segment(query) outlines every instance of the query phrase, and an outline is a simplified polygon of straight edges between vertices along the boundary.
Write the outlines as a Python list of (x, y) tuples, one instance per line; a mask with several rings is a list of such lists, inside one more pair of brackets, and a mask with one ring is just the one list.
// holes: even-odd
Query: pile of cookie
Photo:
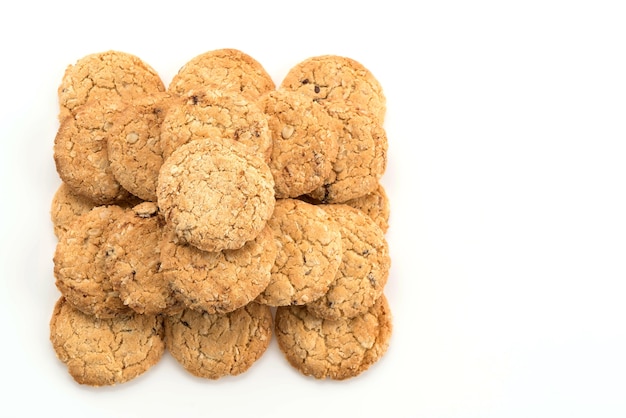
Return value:
[(265, 352), (273, 335), (289, 363), (304, 375), (341, 380), (359, 375), (386, 353), (391, 333), (391, 314), (383, 291), (389, 274), (390, 258), (385, 233), (388, 227), (389, 202), (380, 181), (386, 167), (385, 99), (380, 84), (366, 67), (349, 58), (332, 55), (312, 57), (294, 65), (278, 88), (258, 61), (236, 49), (221, 49), (200, 54), (182, 67), (166, 88), (154, 69), (134, 55), (115, 50), (87, 55), (67, 68), (59, 88), (60, 124), (54, 143), (54, 161), (62, 182), (51, 204), (51, 216), (58, 242), (54, 256), (54, 279), (61, 294), (50, 320), (50, 337), (54, 350), (76, 381), (91, 386), (113, 385), (135, 378), (157, 363), (166, 350), (191, 374), (211, 380), (244, 372)]

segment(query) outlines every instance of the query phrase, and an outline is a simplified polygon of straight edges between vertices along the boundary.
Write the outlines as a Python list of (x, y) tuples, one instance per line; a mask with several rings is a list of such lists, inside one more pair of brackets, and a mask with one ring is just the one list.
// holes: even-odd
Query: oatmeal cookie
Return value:
[(360, 210), (374, 220), (384, 233), (386, 233), (389, 227), (390, 206), (388, 197), (382, 184), (379, 184), (375, 190), (363, 196), (345, 202), (345, 204)]

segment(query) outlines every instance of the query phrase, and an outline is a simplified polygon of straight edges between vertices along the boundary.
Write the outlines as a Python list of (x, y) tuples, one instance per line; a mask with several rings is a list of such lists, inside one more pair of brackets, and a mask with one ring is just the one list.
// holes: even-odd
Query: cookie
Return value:
[(301, 306), (280, 307), (276, 309), (275, 324), (275, 334), (280, 349), (290, 364), (304, 375), (322, 379), (328, 378), (336, 380), (342, 380), (354, 377), (362, 373), (379, 360), (387, 351), (392, 331), (392, 318), (387, 299), (382, 294), (378, 301), (365, 312), (353, 318), (341, 318), (336, 320), (320, 319)]
[(96, 103), (113, 99), (128, 101), (141, 96), (159, 91), (164, 91), (165, 87), (157, 72), (150, 66), (138, 57), (121, 51), (108, 51), (91, 54), (83, 57), (74, 64), (67, 67), (58, 90), (58, 97), (60, 108), (59, 120), (75, 114), (80, 107), (89, 101)]
[(57, 287), (67, 300), (71, 304), (84, 313), (102, 318), (109, 318), (117, 315), (130, 313), (131, 309), (124, 305), (118, 294), (113, 288), (105, 270), (105, 255), (103, 249), (107, 233), (123, 214), (124, 210), (117, 206), (97, 206), (88, 212), (81, 215), (69, 226), (68, 230), (60, 238), (57, 244), (53, 260), (55, 281)]
[(163, 153), (161, 141), (161, 126), (167, 110), (176, 100), (163, 91), (158, 93), (148, 94), (127, 104), (119, 111), (109, 132), (107, 140), (107, 151), (111, 170), (114, 176), (124, 189), (146, 201), (156, 201), (156, 186), (159, 169), (163, 162)]
[(110, 101), (106, 102), (92, 102), (79, 108), (73, 117), (67, 117), (61, 123), (54, 141), (54, 158), (57, 171), (60, 177), (70, 188), (73, 192), (93, 201), (99, 205), (115, 203), (129, 198), (130, 193), (122, 187), (113, 174), (109, 162), (107, 146), (107, 135), (113, 124), (113, 120), (123, 105), (121, 101)]
[(68, 225), (75, 219), (82, 214), (91, 210), (96, 204), (90, 200), (74, 193), (70, 189), (65, 183), (62, 183), (55, 193), (52, 202), (50, 212), (51, 219), (56, 237), (59, 238), (62, 234), (68, 230)]
[(272, 231), (278, 248), (276, 259), (271, 271), (271, 280), (263, 292), (257, 297), (256, 301), (270, 306), (301, 305), (318, 299), (326, 293), (338, 270), (342, 255), (342, 245), (340, 229), (323, 209), (298, 200), (290, 199), (281, 199), (276, 202), (273, 216), (269, 219), (268, 224)]
[(382, 231), (373, 220), (362, 212), (347, 205), (320, 205), (340, 227), (343, 251), (341, 264), (335, 278), (326, 294), (320, 298), (306, 305), (308, 310), (317, 317), (330, 319), (351, 318), (361, 314), (369, 309), (381, 295), (388, 278), (390, 263), (388, 245)]
[(251, 155), (239, 144), (226, 140), (223, 143), (216, 137), (191, 142), (180, 147), (165, 161), (159, 173), (157, 193), (159, 207), (167, 223), (173, 227), (177, 237), (182, 241), (206, 251), (217, 251), (240, 248), (248, 241), (255, 238), (265, 226), (273, 211), (275, 202), (274, 193), (274, 182), (268, 165), (258, 157)]
[(272, 152), (269, 164), (275, 183), (276, 198), (292, 198), (311, 192), (322, 185), (330, 173), (338, 152), (338, 137), (343, 124), (325, 112), (322, 106), (299, 92), (281, 90), (267, 92), (257, 102), (262, 111), (267, 115), (269, 128), (272, 139)]
[(389, 200), (384, 188), (380, 183), (375, 190), (361, 197), (346, 201), (345, 204), (360, 210), (374, 220), (384, 233), (386, 233), (389, 227), (390, 207)]
[(360, 63), (351, 58), (334, 55), (323, 55), (308, 58), (292, 67), (281, 83), (280, 89), (299, 91), (325, 106), (331, 112), (347, 110), (376, 119), (382, 126), (386, 111), (386, 101), (381, 84), (368, 69)]
[(165, 349), (163, 322), (159, 316), (131, 314), (107, 319), (100, 319), (86, 314), (76, 309), (62, 297), (56, 303), (50, 322), (50, 340), (57, 356), (68, 368), (69, 373), (78, 383), (93, 386), (106, 386), (127, 382), (143, 374), (159, 361)]
[(138, 313), (143, 314), (174, 313), (182, 310), (183, 306), (177, 300), (161, 270), (160, 246), (163, 230), (164, 222), (158, 215), (158, 209), (155, 203), (149, 202), (144, 202), (125, 212), (112, 227), (104, 244), (105, 264), (105, 271), (114, 290), (118, 292), (123, 303)]
[(226, 48), (209, 51), (196, 56), (184, 65), (173, 78), (168, 87), (168, 91), (183, 96), (193, 90), (205, 88), (218, 89), (230, 92), (237, 92), (250, 101), (254, 101), (263, 93), (275, 89), (275, 85), (271, 77), (259, 62), (247, 54), (239, 50)]
[(254, 102), (250, 102), (237, 93), (218, 90), (209, 90), (205, 88), (190, 92), (179, 105), (172, 106), (167, 113), (162, 124), (161, 131), (164, 158), (169, 157), (173, 151), (182, 145), (197, 139), (203, 139), (211, 137), (218, 137), (227, 138), (237, 142), (246, 147), (249, 152), (269, 162), (272, 145), (272, 140), (268, 127), (267, 118)]
[(374, 119), (351, 112), (337, 113), (337, 117), (343, 124), (343, 130), (339, 137), (339, 144), (337, 157), (334, 162), (331, 174), (324, 182), (324, 184), (309, 194), (314, 198), (324, 203), (342, 203), (360, 197), (373, 191), (378, 187), (379, 181), (386, 169), (388, 143), (386, 133), (382, 126)]
[(202, 251), (191, 245), (178, 243), (175, 234), (166, 228), (161, 245), (161, 266), (165, 279), (169, 281), (171, 287), (182, 304), (192, 309), (221, 314), (235, 310), (255, 299), (267, 286), (277, 253), (277, 247), (271, 230), (267, 226), (253, 240), (247, 241), (242, 248), (217, 252)]
[(272, 319), (270, 307), (255, 303), (251, 303), (235, 311), (225, 314), (209, 314), (205, 312), (186, 310), (180, 314), (166, 317), (165, 322), (165, 330), (167, 349), (176, 360), (189, 372), (198, 377), (213, 379), (238, 375), (246, 371), (263, 355), (270, 343), (272, 331)]

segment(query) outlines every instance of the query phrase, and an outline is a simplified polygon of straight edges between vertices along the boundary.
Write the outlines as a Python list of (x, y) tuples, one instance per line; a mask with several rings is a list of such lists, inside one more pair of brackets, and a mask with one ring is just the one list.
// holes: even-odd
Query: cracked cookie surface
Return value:
[(361, 197), (346, 201), (345, 204), (360, 210), (374, 220), (384, 233), (386, 233), (389, 227), (390, 207), (389, 200), (385, 190), (381, 183), (375, 190)]
[(83, 105), (88, 102), (98, 102), (103, 100), (120, 99), (127, 101), (146, 94), (165, 90), (165, 86), (155, 70), (137, 56), (120, 51), (111, 51), (90, 54), (83, 57), (74, 64), (67, 67), (58, 90), (58, 96), (60, 107), (59, 119), (63, 120), (66, 116), (73, 115)]
[(190, 142), (180, 147), (165, 161), (159, 173), (157, 192), (158, 203), (167, 223), (171, 225), (180, 240), (206, 251), (217, 251), (240, 248), (248, 241), (254, 238), (264, 228), (274, 209), (274, 182), (269, 167), (262, 159), (250, 154), (240, 145), (229, 140), (219, 141), (218, 137)]
[(266, 92), (257, 102), (262, 111), (267, 115), (269, 128), (272, 139), (272, 151), (269, 165), (275, 181), (276, 198), (296, 197), (311, 192), (322, 185), (331, 172), (333, 163), (336, 158), (338, 150), (338, 138), (342, 124), (327, 113), (321, 105), (299, 92), (284, 90)]
[(201, 88), (215, 88), (239, 93), (248, 100), (253, 101), (267, 91), (275, 89), (275, 85), (271, 77), (260, 63), (249, 55), (237, 49), (226, 48), (209, 51), (196, 56), (184, 65), (173, 78), (168, 87), (168, 91), (180, 95), (186, 95), (189, 91)]
[(378, 301), (365, 312), (353, 318), (341, 318), (336, 320), (320, 319), (300, 306), (279, 307), (276, 311), (275, 322), (275, 333), (279, 347), (290, 364), (303, 374), (320, 379), (330, 378), (336, 380), (341, 380), (354, 377), (362, 373), (381, 358), (387, 350), (392, 331), (392, 318), (386, 297), (382, 294)]
[(126, 382), (144, 373), (159, 361), (165, 349), (163, 323), (161, 317), (150, 315), (127, 314), (107, 319), (99, 319), (78, 311), (62, 297), (56, 303), (50, 322), (50, 340), (57, 356), (68, 368), (69, 373), (78, 383), (93, 386), (113, 385)]
[(273, 215), (268, 222), (278, 247), (276, 259), (271, 270), (271, 281), (255, 301), (271, 306), (302, 305), (317, 299), (325, 294), (334, 278), (341, 262), (342, 252), (341, 234), (339, 228), (323, 209), (298, 200), (290, 199), (278, 199), (276, 203)]
[(347, 205), (338, 204), (336, 205), (320, 205), (339, 226), (342, 237), (342, 260), (335, 278), (326, 294), (320, 298), (306, 305), (307, 309), (313, 314), (321, 318), (334, 319), (354, 317), (366, 311), (373, 305), (382, 293), (387, 281), (390, 267), (390, 259), (388, 247), (384, 234), (374, 221), (362, 212)]
[(213, 380), (228, 376), (235, 376), (246, 371), (263, 355), (270, 343), (272, 332), (272, 317), (270, 308), (253, 302), (232, 312), (225, 314), (209, 314), (205, 312), (185, 310), (181, 314), (165, 317), (165, 330), (167, 349), (172, 355), (187, 371), (196, 376)]
[(97, 204), (85, 197), (73, 193), (69, 187), (63, 182), (56, 191), (51, 204), (50, 214), (54, 229), (55, 236), (59, 238), (62, 234), (68, 230), (68, 225), (80, 215), (89, 211)]

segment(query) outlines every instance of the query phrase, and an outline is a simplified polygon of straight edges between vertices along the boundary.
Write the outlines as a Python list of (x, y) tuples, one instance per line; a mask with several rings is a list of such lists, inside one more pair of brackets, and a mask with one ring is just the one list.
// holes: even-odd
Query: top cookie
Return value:
[(294, 90), (302, 92), (325, 106), (330, 111), (342, 111), (346, 108), (359, 114), (363, 114), (376, 118), (382, 125), (386, 111), (386, 100), (381, 85), (369, 70), (360, 63), (350, 58), (334, 55), (324, 55), (309, 58), (292, 67), (280, 85), (280, 89)]
[(136, 56), (121, 51), (107, 51), (88, 55), (80, 59), (73, 65), (67, 67), (58, 90), (58, 96), (60, 107), (59, 120), (63, 119), (69, 115), (73, 115), (79, 107), (89, 101), (96, 101), (115, 99), (120, 99), (127, 101), (146, 94), (165, 90), (165, 86), (156, 71), (146, 63)]
[(247, 54), (235, 49), (219, 49), (206, 52), (195, 57), (184, 65), (174, 77), (168, 87), (168, 91), (180, 95), (184, 95), (193, 90), (207, 88), (217, 88), (221, 90), (239, 92), (246, 100), (254, 101), (262, 94), (275, 88), (275, 84), (270, 76), (260, 63)]

